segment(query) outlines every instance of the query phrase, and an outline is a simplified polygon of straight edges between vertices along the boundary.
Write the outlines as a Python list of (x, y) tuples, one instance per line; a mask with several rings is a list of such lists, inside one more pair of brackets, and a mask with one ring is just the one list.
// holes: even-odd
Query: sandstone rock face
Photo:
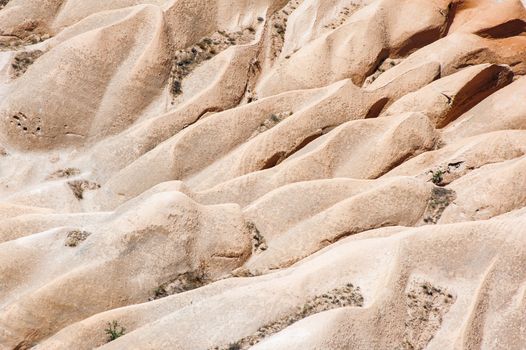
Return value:
[(89, 0), (0, 0), (0, 350), (140, 349), (219, 350), (249, 349), (524, 349), (526, 319), (526, 9), (520, 0)]

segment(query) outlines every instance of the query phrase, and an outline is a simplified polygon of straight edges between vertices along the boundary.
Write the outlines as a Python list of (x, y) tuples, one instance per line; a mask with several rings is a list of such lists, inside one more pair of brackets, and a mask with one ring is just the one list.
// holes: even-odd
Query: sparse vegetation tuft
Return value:
[(71, 231), (67, 234), (65, 242), (65, 246), (72, 247), (76, 247), (82, 242), (86, 240), (91, 234), (91, 233), (85, 231), (75, 230)]
[(108, 342), (110, 342), (124, 335), (126, 329), (120, 325), (119, 325), (118, 321), (114, 320), (112, 322), (108, 322), (108, 328), (105, 329), (105, 333), (107, 334), (108, 338)]
[(216, 55), (234, 45), (241, 44), (246, 44), (250, 42), (254, 39), (256, 31), (254, 27), (250, 26), (240, 31), (236, 32), (217, 31), (209, 37), (205, 37), (195, 44), (184, 49), (178, 50), (175, 54), (170, 75), (170, 90), (171, 94), (174, 99), (183, 93), (183, 82), (186, 77), (192, 73), (197, 66), (206, 61), (211, 59)]
[(81, 173), (79, 169), (75, 168), (67, 168), (65, 169), (61, 169), (54, 172), (47, 177), (47, 179), (51, 179), (68, 178), (79, 175)]
[(0, 0), (0, 9), (1, 9), (7, 5), (7, 3), (11, 0)]
[(72, 181), (69, 181), (68, 184), (76, 198), (81, 201), (84, 197), (84, 192), (87, 191), (96, 190), (100, 188), (101, 186), (97, 183), (85, 180), (76, 180)]
[(44, 54), (44, 52), (40, 50), (36, 50), (32, 51), (24, 51), (20, 52), (15, 56), (13, 61), (11, 65), (13, 69), (13, 77), (15, 78), (19, 77), (24, 74), (27, 70), (38, 58)]
[(241, 350), (241, 344), (238, 342), (233, 343), (229, 344), (228, 349), (229, 350)]
[(436, 185), (438, 185), (442, 183), (444, 174), (445, 174), (444, 171), (440, 170), (435, 171), (431, 171), (432, 176), (431, 181)]

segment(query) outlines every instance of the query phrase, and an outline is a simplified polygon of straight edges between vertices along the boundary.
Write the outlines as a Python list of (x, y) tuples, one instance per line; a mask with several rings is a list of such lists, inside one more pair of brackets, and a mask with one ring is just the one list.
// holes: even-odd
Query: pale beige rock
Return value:
[[(522, 280), (522, 267), (511, 262), (524, 262), (525, 256), (520, 252), (523, 239), (519, 225), (524, 223), (523, 219), (505, 220), (412, 229), (389, 237), (358, 240), (347, 240), (336, 246), (328, 248), (315, 257), (288, 270), (255, 278), (220, 282), (203, 290), (171, 297), (174, 305), (181, 305), (178, 309), (160, 315), (156, 304), (136, 306), (117, 310), (95, 317), (66, 329), (37, 348), (61, 349), (69, 346), (84, 349), (100, 345), (103, 341), (100, 330), (107, 321), (117, 317), (130, 327), (130, 334), (101, 347), (105, 349), (129, 348), (138, 350), (142, 347), (184, 349), (205, 349), (218, 344), (226, 345), (257, 331), (258, 327), (288, 314), (312, 295), (321, 295), (336, 286), (352, 281), (365, 295), (364, 307), (343, 308), (319, 314), (306, 318), (259, 344), (258, 349), (336, 348), (341, 350), (351, 343), (358, 347), (397, 348), (406, 340), (412, 340), (402, 327), (392, 327), (410, 320), (415, 309), (407, 303), (412, 288), (427, 283), (452, 297), (449, 304), (440, 301), (437, 305), (442, 311), (439, 331), (431, 323), (413, 324), (431, 332), (433, 336), (429, 343), (429, 348), (454, 348), (454, 344), (470, 344), (466, 335), (477, 330), (476, 318), (483, 317), (490, 330), (475, 341), (485, 347), (495, 347), (494, 335), (499, 334), (505, 338), (500, 348), (520, 348), (521, 338), (513, 338), (514, 331), (502, 324), (515, 325), (520, 321), (521, 302), (511, 302), (521, 296), (521, 288), (512, 286)], [(497, 307), (476, 307), (481, 299), (505, 306), (504, 316)], [(159, 314), (158, 320), (136, 328), (135, 320)], [(189, 297), (195, 302), (183, 308)], [(447, 266), (447, 270), (437, 270), (436, 265)], [(507, 253), (500, 256), (504, 248)]]
[[(409, 113), (392, 118), (372, 119), (347, 122), (334, 130), (313, 142), (286, 161), (270, 169), (253, 173), (225, 182), (198, 194), (203, 200), (215, 202), (233, 201), (243, 205), (248, 203), (278, 187), (291, 183), (309, 180), (336, 177), (348, 177), (358, 179), (367, 179), (379, 177), (403, 161), (427, 150), (433, 149), (439, 141), (439, 137), (426, 115), (415, 113)], [(366, 148), (368, 152), (368, 157), (361, 156)], [(236, 188), (236, 191), (228, 191), (227, 188)]]
[[(89, 237), (74, 248), (65, 246), (67, 229), (54, 229), (19, 240), (3, 243), (0, 256), (4, 292), (21, 294), (20, 298), (3, 298), (2, 306), (0, 343), (4, 346), (14, 346), (27, 338), (33, 341), (38, 341), (64, 326), (101, 311), (129, 304), (147, 301), (153, 295), (158, 286), (185, 273), (202, 272), (208, 281), (220, 278), (241, 265), (250, 254), (250, 240), (247, 227), (237, 206), (225, 204), (220, 206), (202, 207), (178, 192), (164, 192), (150, 196), (138, 205), (105, 218), (104, 224), (83, 225), (83, 230), (90, 233)], [(35, 279), (30, 277), (44, 268), (48, 277)], [(41, 331), (33, 332), (31, 326), (37, 320)], [(19, 259), (11, 261), (10, 254), (17, 254)], [(75, 305), (84, 305), (81, 312)], [(18, 276), (17, 271), (25, 274)], [(158, 249), (159, 244), (164, 248)]]
[(0, 350), (141, 349), (275, 349), (501, 349), (524, 350), (525, 330), (526, 222), (526, 10), (521, 0), (66, 0), (0, 0)]
[[(264, 196), (246, 209), (248, 218), (252, 219), (266, 243), (266, 249), (253, 255), (245, 265), (251, 274), (258, 274), (263, 271), (274, 270), (289, 266), (312, 253), (345, 237), (365, 231), (384, 226), (414, 226), (422, 216), (431, 197), (432, 185), (412, 179), (397, 178), (385, 182), (361, 183), (355, 180), (348, 180), (347, 186), (350, 190), (333, 188), (333, 181), (325, 183), (318, 181), (285, 186)], [(279, 222), (294, 219), (294, 215), (301, 215), (295, 224), (288, 223), (289, 227), (279, 227), (261, 224), (263, 220), (258, 218), (268, 216)], [(333, 203), (323, 203), (325, 199), (309, 194), (311, 186), (317, 186), (318, 196), (327, 195)], [(301, 202), (306, 194), (317, 204), (315, 209)], [(274, 214), (266, 201), (272, 201), (282, 214)], [(294, 193), (300, 185), (303, 189), (299, 195)], [(396, 207), (389, 205), (395, 201), (398, 203)], [(350, 193), (345, 196), (345, 191), (354, 190)], [(331, 194), (338, 190), (338, 195)]]
[(406, 95), (397, 101), (387, 109), (383, 115), (387, 116), (394, 115), (410, 111), (419, 112), (426, 114), (437, 128), (442, 128), (454, 120), (477, 104), (485, 98), (510, 83), (512, 79), (513, 75), (507, 67), (485, 64), (468, 67), (456, 73), (438, 80), (415, 92)]
[[(18, 148), (52, 148), (96, 140), (121, 131), (136, 120), (138, 115), (160, 91), (166, 80), (168, 56), (166, 47), (167, 43), (162, 12), (159, 8), (151, 6), (141, 6), (128, 9), (127, 14), (110, 25), (76, 36), (56, 47), (38, 59), (30, 70), (18, 79), (13, 90), (0, 105), (0, 117), (3, 127), (2, 139)], [(46, 89), (53, 91), (52, 97), (45, 100), (38, 96), (38, 92)], [(133, 40), (141, 45), (126, 44), (124, 38), (132, 31)], [(48, 72), (43, 76), (42, 71)]]
[(518, 209), (523, 208), (526, 204), (526, 158), (520, 156), (520, 158), (498, 163), (486, 165), (459, 179), (451, 183), (448, 187), (457, 193), (457, 199), (445, 211), (441, 219), (443, 223), (473, 220), (483, 220)]
[(444, 131), (444, 138), (448, 140), (457, 140), (462, 137), (467, 137), (484, 133), (501, 130), (505, 130), (526, 129), (526, 112), (524, 106), (520, 102), (526, 93), (526, 79), (521, 77), (517, 80), (503, 89), (490, 96), (465, 114), (454, 123), (450, 124)]
[(442, 184), (446, 185), (478, 168), (488, 164), (503, 162), (509, 160), (520, 157), (526, 154), (526, 131), (507, 130), (488, 133), (459, 140), (448, 145), (438, 150), (424, 153), (400, 165), (385, 175), (385, 177), (394, 176), (404, 176), (413, 175), (423, 179), (430, 180), (433, 172), (443, 171), (442, 180)]
[[(271, 73), (260, 83), (261, 96), (267, 96), (294, 89), (302, 89), (322, 86), (346, 78), (351, 78), (355, 84), (361, 84), (374, 69), (378, 63), (390, 55), (399, 55), (404, 54), (438, 39), (445, 30), (446, 24), (446, 17), (439, 11), (446, 11), (450, 1), (443, 0), (432, 3), (425, 1), (407, 1), (379, 0), (357, 12), (350, 18), (349, 22), (324, 35), (301, 48), (288, 59), (278, 63)], [(297, 70), (298, 66), (309, 67), (309, 69)], [(413, 13), (419, 13), (418, 19), (414, 17)], [(405, 23), (401, 27), (398, 23)]]

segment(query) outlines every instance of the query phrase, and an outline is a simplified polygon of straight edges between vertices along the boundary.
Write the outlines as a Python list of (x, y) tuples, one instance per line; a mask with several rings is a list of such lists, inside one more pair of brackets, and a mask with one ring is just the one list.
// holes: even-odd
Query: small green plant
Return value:
[(173, 95), (178, 95), (182, 93), (182, 86), (180, 81), (178, 80), (174, 80), (172, 84), (172, 86), (171, 90)]
[(435, 185), (439, 185), (443, 180), (444, 171), (440, 170), (436, 170), (438, 171), (431, 171), (432, 176), (431, 180)]
[(163, 286), (158, 286), (154, 292), (154, 300), (157, 299), (167, 296), (167, 293), (164, 287)]
[(272, 114), (270, 118), (273, 122), (278, 123), (282, 120), (279, 117), (274, 114)]
[(110, 342), (124, 335), (126, 329), (123, 327), (119, 325), (118, 321), (113, 320), (115, 321), (109, 322), (108, 323), (108, 328), (105, 329), (105, 333), (107, 334), (108, 338), (108, 342)]

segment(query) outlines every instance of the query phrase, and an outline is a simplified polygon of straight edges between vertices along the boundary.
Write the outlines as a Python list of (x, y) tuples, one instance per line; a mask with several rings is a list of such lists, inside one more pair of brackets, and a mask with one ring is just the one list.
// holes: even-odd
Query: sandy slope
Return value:
[[(89, 0), (0, 0), (0, 349), (248, 349), (525, 349), (526, 337), (526, 38), (526, 10), (520, 0)], [(111, 342), (106, 333), (110, 322), (121, 336)]]

